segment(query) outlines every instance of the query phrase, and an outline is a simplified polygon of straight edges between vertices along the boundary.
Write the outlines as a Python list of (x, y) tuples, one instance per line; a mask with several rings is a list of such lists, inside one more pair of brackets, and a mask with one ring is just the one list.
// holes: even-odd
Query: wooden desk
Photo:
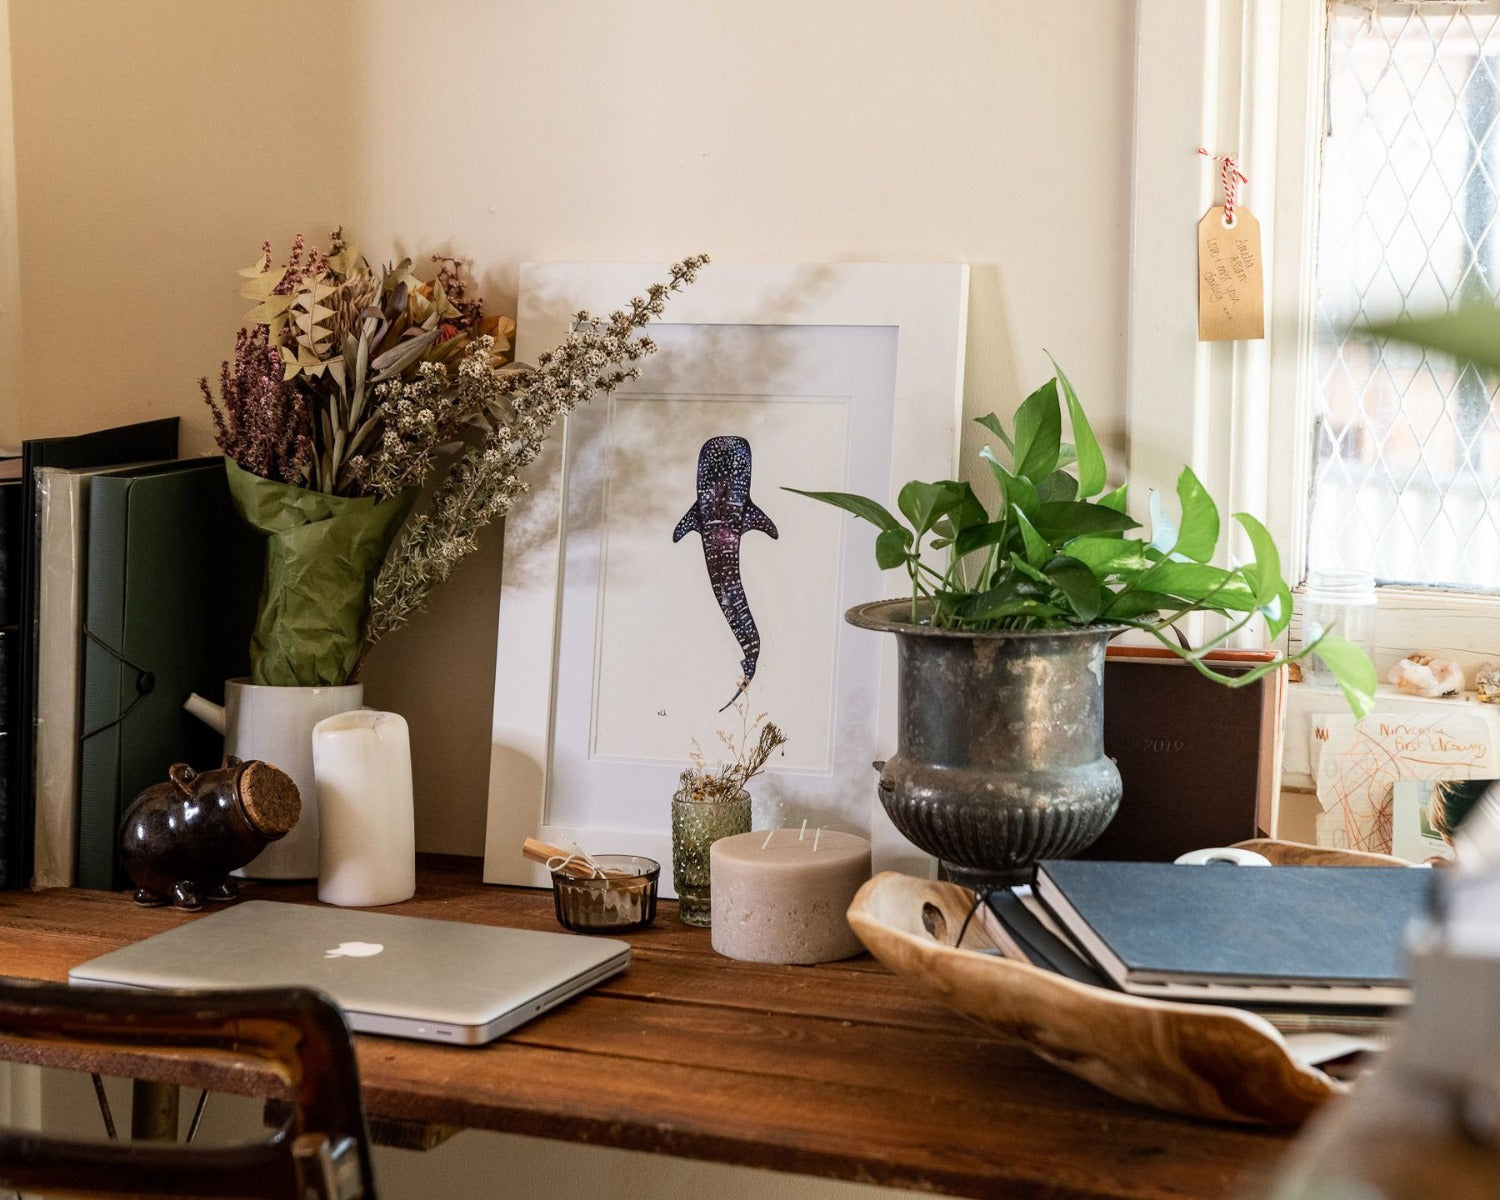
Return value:
[[(713, 954), (707, 930), (687, 929), (666, 902), (654, 928), (634, 936), (630, 970), (485, 1048), (460, 1048), (360, 1035), (358, 1052), (368, 1109), (374, 1115), (511, 1132), (965, 1196), (1045, 1198), (1226, 1196), (1248, 1171), (1267, 1167), (1286, 1147), (1284, 1136), (1175, 1118), (1119, 1102), (966, 1024), (866, 958), (814, 968), (743, 965)], [(125, 892), (0, 893), (0, 973), (63, 981), (72, 965), (195, 917), (168, 909), (138, 909)], [(550, 893), (482, 886), (478, 860), (423, 857), (416, 898), (389, 910), (415, 916), (555, 930)], [(276, 1094), (274, 1079), (252, 1068), (139, 1054), (66, 1057), (0, 1039), (0, 1057), (249, 1094)], [(258, 898), (312, 903), (311, 885), (247, 887)]]

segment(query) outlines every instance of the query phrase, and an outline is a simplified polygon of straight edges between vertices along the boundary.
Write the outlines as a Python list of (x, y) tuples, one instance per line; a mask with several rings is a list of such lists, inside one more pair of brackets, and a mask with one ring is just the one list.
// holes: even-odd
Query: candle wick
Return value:
[(804, 838), (808, 822), (806, 818), (802, 822), (801, 830), (799, 834), (799, 844)]
[(769, 833), (762, 846), (763, 850), (767, 849), (776, 831), (774, 827)]
[(817, 853), (822, 827), (819, 827), (815, 834), (815, 839), (812, 853)]

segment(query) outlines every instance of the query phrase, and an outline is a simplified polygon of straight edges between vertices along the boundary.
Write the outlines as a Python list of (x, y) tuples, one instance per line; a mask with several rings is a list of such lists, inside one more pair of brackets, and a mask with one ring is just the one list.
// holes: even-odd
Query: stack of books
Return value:
[(223, 743), (180, 708), (189, 692), (221, 696), (223, 679), (245, 673), (263, 552), (260, 540), (235, 516), (220, 458), (179, 459), (176, 417), (72, 436), (29, 440), (18, 457), (0, 464), (0, 888), (67, 886), (114, 888), (126, 885), (117, 857), (121, 812), (145, 786), (161, 780), (175, 760), (201, 768), (217, 764)]
[(1035, 887), (993, 891), (980, 909), (980, 920), (1004, 955), (1079, 981), (1150, 998), (1230, 1004), (1263, 1012), (1277, 1026), (1290, 1029), (1375, 1027), (1387, 1011), (1411, 1003), (1403, 946), (1407, 927), (1429, 909), (1434, 880), (1432, 871), (1410, 868), (1180, 866), (1157, 863), (1049, 861), (1040, 866)]

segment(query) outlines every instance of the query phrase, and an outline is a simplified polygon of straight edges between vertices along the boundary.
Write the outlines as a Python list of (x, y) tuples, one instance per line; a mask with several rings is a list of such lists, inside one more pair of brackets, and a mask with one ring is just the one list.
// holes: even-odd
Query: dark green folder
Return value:
[(110, 889), (129, 884), (119, 867), (118, 828), (124, 810), (145, 787), (165, 779), (172, 763), (182, 760), (199, 769), (218, 764), (223, 741), (181, 708), (192, 691), (221, 701), (224, 679), (246, 674), (264, 548), (231, 506), (222, 458), (192, 460), (96, 476), (91, 484), (84, 626), (77, 884), (81, 887)]

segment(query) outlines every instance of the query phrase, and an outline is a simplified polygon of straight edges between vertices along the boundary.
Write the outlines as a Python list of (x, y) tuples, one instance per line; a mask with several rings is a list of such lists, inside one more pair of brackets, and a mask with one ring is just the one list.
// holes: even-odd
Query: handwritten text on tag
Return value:
[(1199, 341), (1215, 341), (1260, 339), (1264, 337), (1263, 288), (1259, 223), (1244, 206), (1236, 206), (1233, 228), (1225, 228), (1223, 206), (1213, 206), (1198, 225), (1199, 302), (1198, 307)]

